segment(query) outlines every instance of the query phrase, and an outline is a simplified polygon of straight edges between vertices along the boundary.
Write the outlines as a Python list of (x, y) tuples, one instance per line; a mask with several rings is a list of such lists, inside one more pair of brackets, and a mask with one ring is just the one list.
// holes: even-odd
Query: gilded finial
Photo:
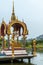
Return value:
[(15, 20), (15, 16), (14, 9), (14, 0), (13, 1), (12, 13), (11, 20)]
[(13, 1), (13, 6), (12, 13), (14, 16), (14, 0)]

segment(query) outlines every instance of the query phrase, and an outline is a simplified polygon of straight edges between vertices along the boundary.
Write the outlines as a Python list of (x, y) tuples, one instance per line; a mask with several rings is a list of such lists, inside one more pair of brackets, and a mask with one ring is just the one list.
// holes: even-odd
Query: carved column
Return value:
[(23, 35), (23, 47), (25, 47), (26, 43), (26, 37), (27, 36)]
[(1, 36), (2, 40), (2, 49), (4, 49), (4, 36)]
[(10, 46), (10, 45), (9, 34), (8, 37), (8, 50)]
[(33, 43), (33, 54), (35, 57), (36, 53), (36, 40), (34, 38)]

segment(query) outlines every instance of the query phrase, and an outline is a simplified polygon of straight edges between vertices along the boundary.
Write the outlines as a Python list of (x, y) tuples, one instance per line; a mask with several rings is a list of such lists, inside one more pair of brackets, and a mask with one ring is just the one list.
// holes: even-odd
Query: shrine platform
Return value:
[(2, 61), (6, 61), (10, 60), (12, 63), (14, 59), (15, 61), (17, 58), (17, 60), (21, 59), (22, 62), (24, 58), (25, 59), (28, 59), (29, 64), (31, 60), (31, 58), (35, 57), (32, 55), (14, 55), (16, 56), (11, 57), (13, 56), (0, 56), (0, 63)]
[(31, 60), (32, 57), (33, 59), (34, 55), (29, 53), (28, 54), (25, 48), (14, 48), (14, 56), (12, 56), (12, 50), (10, 49), (5, 49), (0, 52), (0, 62), (3, 61), (11, 60), (9, 61), (14, 62), (12, 61), (17, 59), (18, 61), (20, 59), (22, 62), (24, 58), (25, 59), (28, 59), (29, 64)]

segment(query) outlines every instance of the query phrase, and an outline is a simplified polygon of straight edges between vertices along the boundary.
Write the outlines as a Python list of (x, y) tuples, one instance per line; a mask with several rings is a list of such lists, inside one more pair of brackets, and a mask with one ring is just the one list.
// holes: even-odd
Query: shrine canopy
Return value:
[[(12, 12), (11, 19), (8, 25), (6, 24), (4, 20), (2, 22), (0, 30), (1, 30), (1, 36), (5, 36), (7, 33), (7, 35), (11, 35), (11, 26), (13, 29), (13, 34), (16, 30), (16, 33), (18, 31), (19, 32), (19, 36), (24, 35), (28, 35), (28, 32), (26, 24), (25, 25), (24, 21), (17, 20), (19, 19), (15, 16), (14, 7), (14, 1), (13, 3), (13, 7)], [(21, 30), (22, 28), (22, 32)]]
[[(16, 18), (14, 10), (14, 1), (13, 3), (13, 7), (12, 11), (11, 20), (9, 23), (7, 33), (10, 34), (11, 34), (11, 29), (9, 28), (13, 27), (13, 32), (17, 31), (15, 32), (19, 31), (19, 35), (21, 36), (21, 35), (28, 35), (28, 32), (26, 24), (25, 25), (24, 21), (17, 20), (19, 19), (17, 18)], [(22, 34), (21, 33), (21, 27), (22, 29)]]

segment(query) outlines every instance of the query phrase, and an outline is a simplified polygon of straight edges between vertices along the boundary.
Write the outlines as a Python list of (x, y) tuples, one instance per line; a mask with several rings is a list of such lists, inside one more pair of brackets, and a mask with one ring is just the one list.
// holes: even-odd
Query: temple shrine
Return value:
[[(4, 41), (4, 36), (7, 35), (8, 35), (8, 49), (10, 44), (9, 38), (11, 34), (12, 35), (12, 39), (13, 41), (16, 36), (18, 40), (20, 35), (21, 36), (26, 37), (24, 36), (28, 35), (28, 32), (26, 24), (25, 25), (24, 21), (17, 20), (19, 19), (17, 18), (16, 18), (14, 10), (14, 0), (13, 2), (13, 6), (12, 9), (13, 7), (12, 11), (11, 20), (8, 25), (7, 23), (6, 25), (6, 23), (3, 19), (1, 24), (0, 27), (0, 36), (3, 40), (3, 45), (2, 43), (3, 46), (2, 47), (4, 50), (4, 44), (5, 46)], [(11, 26), (13, 29), (13, 33), (11, 33)], [(16, 43), (13, 44), (17, 44), (19, 47), (19, 42), (18, 44)], [(22, 31), (21, 33), (21, 29), (22, 27)], [(17, 40), (16, 39), (16, 41), (17, 41)]]
[[(30, 56), (29, 57), (25, 48), (25, 44), (27, 43), (25, 42), (26, 39), (28, 34), (28, 29), (27, 29), (27, 25), (24, 23), (24, 21), (20, 21), (20, 20), (18, 20), (18, 18), (15, 16), (15, 11), (14, 11), (14, 1), (13, 0), (12, 15), (11, 15), (11, 19), (10, 22), (7, 25), (6, 22), (4, 20), (2, 20), (2, 23), (0, 24), (0, 39), (2, 39), (2, 45), (1, 46), (2, 46), (2, 49), (1, 49), (1, 54), (5, 54), (7, 60), (8, 58), (11, 58), (14, 57), (14, 58), (28, 58), (30, 62), (30, 58), (32, 58), (33, 57), (33, 55)], [(20, 36), (22, 36), (22, 37), (24, 41), (23, 41), (23, 45), (20, 44), (19, 39)], [(6, 41), (4, 37), (7, 35), (8, 36), (8, 41), (7, 44), (9, 45), (6, 47)], [(11, 35), (11, 39), (10, 39), (10, 35)], [(17, 39), (15, 40), (15, 38)], [(22, 31), (21, 31), (22, 28)], [(7, 58), (8, 55), (8, 58)], [(13, 28), (11, 29), (11, 28)], [(12, 30), (12, 29), (14, 29)], [(11, 56), (13, 56), (11, 57)], [(12, 32), (11, 32), (12, 31)], [(10, 56), (10, 57), (9, 56)], [(4, 59), (5, 59), (5, 58)]]
[[(8, 23), (10, 24), (6, 24), (6, 23), (3, 19), (1, 24), (0, 27), (0, 37), (2, 40), (2, 47), (3, 51), (5, 49), (10, 49), (10, 46), (14, 54), (14, 48), (21, 48), (26, 45), (25, 44), (26, 35), (28, 35), (28, 32), (26, 24), (25, 25), (24, 21), (17, 20), (19, 19), (17, 18), (16, 18), (14, 10), (14, 0), (13, 2), (12, 13), (10, 22)], [(22, 47), (19, 41), (19, 36), (22, 36), (24, 40), (24, 43)], [(6, 48), (6, 42), (4, 38), (7, 34), (8, 38), (8, 48)], [(10, 41), (10, 34), (12, 37)], [(10, 28), (13, 28), (13, 31), (11, 32), (12, 29)], [(22, 28), (22, 32), (21, 30)], [(16, 41), (15, 39), (16, 37)]]

